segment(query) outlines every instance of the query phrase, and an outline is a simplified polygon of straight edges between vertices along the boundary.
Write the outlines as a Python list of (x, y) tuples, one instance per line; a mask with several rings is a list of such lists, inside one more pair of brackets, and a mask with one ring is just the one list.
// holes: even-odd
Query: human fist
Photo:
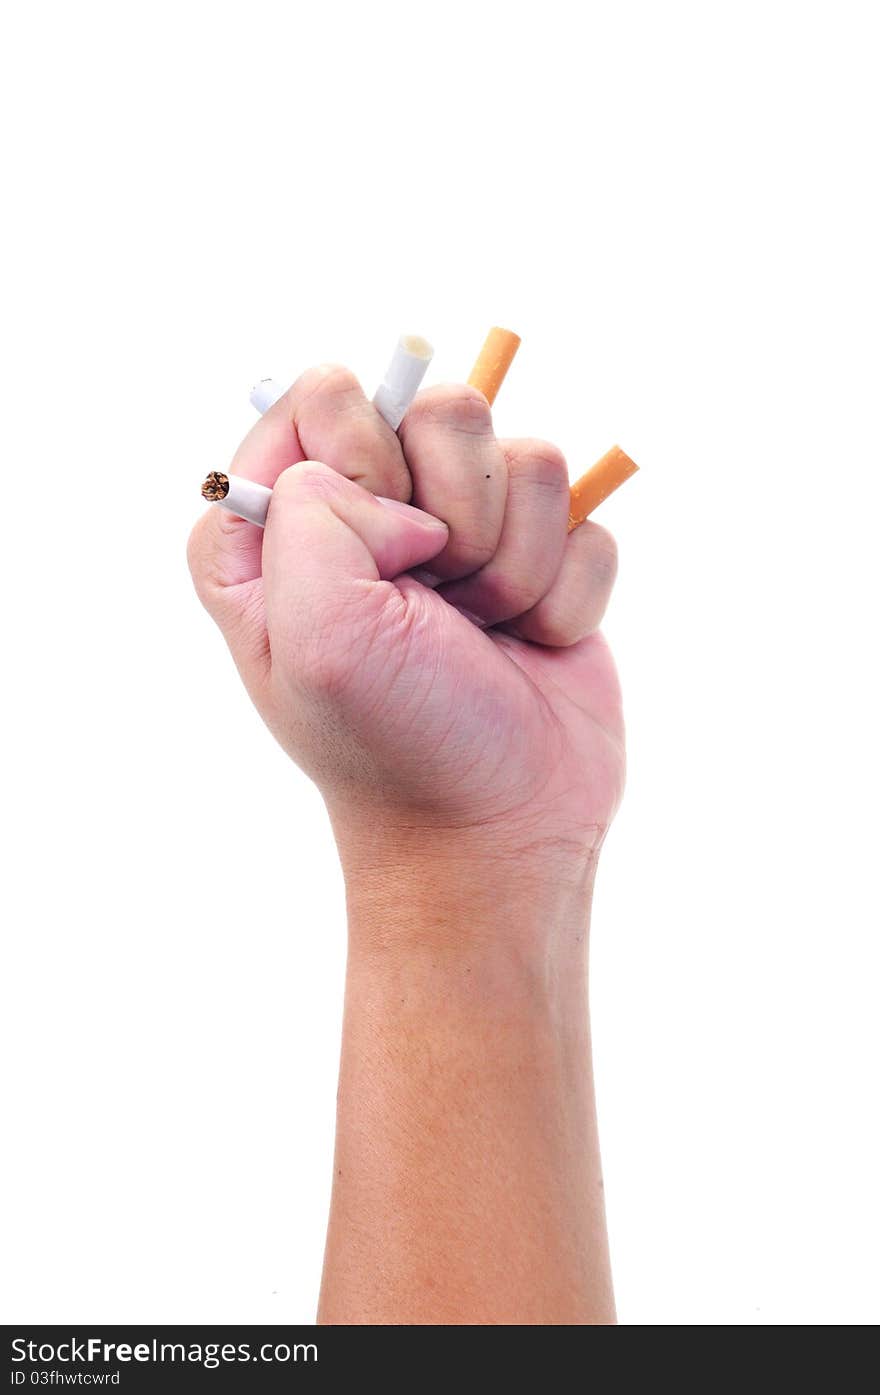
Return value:
[(265, 531), (216, 507), (192, 531), (188, 556), (198, 594), (222, 630), (255, 705), (284, 748), (319, 785), (343, 840), (367, 820), (372, 830), (457, 830), (520, 859), (551, 848), (576, 864), (594, 855), (620, 797), (623, 778), (623, 733), (618, 684), (609, 652), (597, 632), (617, 570), (614, 542), (604, 529), (590, 522), (568, 534), (568, 471), (559, 450), (538, 440), (497, 440), (487, 400), (472, 387), (441, 385), (418, 394), (397, 434), (388, 427), (347, 369), (310, 369), (254, 427), (237, 452), (231, 471), (274, 487)]

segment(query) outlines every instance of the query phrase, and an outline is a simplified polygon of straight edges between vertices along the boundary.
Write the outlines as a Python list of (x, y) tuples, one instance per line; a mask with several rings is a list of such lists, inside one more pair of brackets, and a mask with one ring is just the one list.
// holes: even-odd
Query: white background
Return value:
[(601, 512), (621, 541), (621, 580), (607, 625), (627, 692), (631, 771), (627, 799), (603, 858), (595, 907), (592, 993), (603, 1151), (620, 1317), (625, 1323), (836, 1323), (877, 1321), (878, 682), (877, 52), (870, 4), (742, 3), (195, 4), (17, 6), (4, 23), (0, 78), (3, 127), (4, 806), (4, 1219), (2, 1317), (7, 1321), (312, 1321), (329, 1187), (344, 934), (341, 886), (319, 796), (265, 734), (188, 582), (183, 549), (205, 470), (224, 466), (252, 419), (247, 389), (265, 374), (289, 381), (314, 360), (346, 361), (372, 390), (401, 329), (425, 333), (438, 347), (431, 380), (463, 379), (490, 323), (510, 324), (525, 341), (495, 411), (498, 430), (557, 439), (577, 472), (618, 439), (643, 469)]

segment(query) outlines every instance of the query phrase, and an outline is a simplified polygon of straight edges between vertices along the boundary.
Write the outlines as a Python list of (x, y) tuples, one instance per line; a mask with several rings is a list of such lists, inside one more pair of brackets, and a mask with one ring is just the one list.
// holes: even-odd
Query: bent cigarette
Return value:
[(491, 406), (494, 401), (521, 342), (520, 336), (509, 330), (494, 326), (489, 332), (468, 379), (468, 384), (475, 387), (484, 394)]
[(606, 452), (597, 463), (571, 486), (568, 531), (570, 532), (584, 522), (594, 509), (638, 470), (639, 466), (616, 444)]
[(268, 487), (237, 476), (214, 471), (209, 473), (201, 488), (202, 496), (209, 502), (225, 508), (238, 516), (259, 526), (264, 527), (273, 490)]
[(433, 357), (433, 348), (427, 340), (417, 335), (403, 335), (399, 340), (383, 379), (373, 398), (374, 405), (391, 428), (396, 431), (417, 392)]
[(267, 378), (259, 382), (253, 387), (249, 396), (250, 403), (260, 414), (264, 414), (268, 409), (284, 395), (285, 389), (271, 379)]

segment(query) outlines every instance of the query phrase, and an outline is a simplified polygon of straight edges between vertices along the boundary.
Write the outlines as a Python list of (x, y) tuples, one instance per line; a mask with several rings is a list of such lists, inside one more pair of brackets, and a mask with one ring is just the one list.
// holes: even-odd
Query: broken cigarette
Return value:
[(568, 528), (569, 533), (584, 522), (594, 509), (638, 470), (638, 465), (616, 444), (589, 470), (571, 486)]
[[(396, 431), (419, 388), (433, 357), (433, 347), (423, 336), (406, 334), (400, 337), (382, 382), (374, 395), (373, 402), (380, 414), (392, 429)], [(285, 389), (272, 379), (264, 379), (255, 385), (248, 398), (256, 410), (263, 414), (284, 395)]]
[(238, 476), (213, 471), (208, 474), (201, 488), (202, 495), (208, 502), (219, 505), (240, 517), (261, 527), (265, 526), (269, 503), (272, 496), (272, 490), (268, 487)]
[(417, 392), (433, 357), (433, 348), (427, 340), (417, 335), (403, 335), (399, 340), (383, 379), (373, 398), (374, 405), (391, 428), (396, 431)]
[(491, 406), (494, 401), (521, 342), (520, 336), (511, 331), (496, 326), (490, 330), (468, 379), (468, 384), (483, 392)]
[[(614, 446), (584, 475), (571, 486), (568, 528), (569, 532), (584, 522), (591, 512), (639, 468), (618, 446)], [(487, 337), (468, 380), (469, 385), (476, 387), (493, 403), (521, 341), (520, 337), (511, 331), (493, 326)]]

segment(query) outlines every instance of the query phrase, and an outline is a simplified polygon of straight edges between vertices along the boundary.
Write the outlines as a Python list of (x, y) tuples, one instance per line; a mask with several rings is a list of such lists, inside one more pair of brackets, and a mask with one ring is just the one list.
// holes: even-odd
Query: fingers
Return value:
[(600, 525), (587, 521), (568, 535), (559, 569), (550, 589), (536, 604), (505, 627), (522, 638), (534, 643), (551, 646), (569, 646), (598, 630), (608, 604), (617, 570), (617, 549), (612, 535)]
[(398, 436), (367, 398), (353, 373), (339, 365), (326, 365), (307, 370), (290, 390), (287, 401), (291, 420), (306, 459), (320, 461), (377, 495), (406, 502), (411, 494), (410, 476)]
[[(459, 566), (458, 578), (438, 587), (438, 594), (485, 627), (499, 624), (529, 642), (555, 647), (569, 647), (597, 630), (606, 610), (616, 574), (617, 556), (613, 536), (591, 521), (568, 533), (570, 498), (568, 470), (563, 456), (553, 445), (534, 439), (494, 442), (505, 458), (508, 479), (505, 507), (494, 550), (481, 567), (464, 569), (473, 557), (473, 545), (454, 554), (456, 520), (460, 536), (477, 537), (479, 505), (473, 485), (475, 458), (471, 455), (466, 508), (451, 486), (461, 480), (448, 469), (443, 483), (428, 471), (441, 463), (426, 429), (423, 443), (417, 416), (415, 451), (409, 424), (404, 444), (414, 477), (414, 498), (425, 508), (450, 522), (450, 544), (429, 566), (435, 575), (449, 575), (443, 564), (453, 552), (451, 567)], [(443, 389), (442, 409), (454, 423), (462, 407), (450, 389)], [(429, 400), (428, 422), (437, 413), (428, 393), (414, 403)], [(480, 434), (480, 450), (488, 450)]]
[[(267, 533), (222, 509), (211, 509), (193, 530), (188, 555), (199, 595), (232, 642), (268, 661), (263, 607), (267, 549), (274, 559), (290, 548), (285, 583), (280, 571), (273, 573), (273, 595), (285, 595), (289, 614), (302, 609), (302, 595), (331, 570), (345, 584), (392, 577), (431, 558), (430, 570), (444, 582), (438, 594), (485, 626), (502, 625), (525, 640), (549, 646), (570, 646), (599, 627), (617, 570), (613, 538), (592, 522), (567, 535), (569, 503), (568, 471), (556, 448), (537, 440), (497, 442), (486, 397), (467, 386), (440, 386), (417, 396), (397, 435), (381, 417), (349, 370), (333, 365), (309, 370), (254, 426), (236, 452), (230, 471), (283, 491), (271, 504)], [(402, 503), (407, 500), (448, 527), (438, 530), (406, 509), (392, 528), (393, 509), (373, 503), (367, 492)], [(315, 548), (309, 540), (329, 529), (333, 542)], [(294, 495), (306, 511), (301, 523), (293, 518), (291, 504)], [(306, 460), (325, 463), (290, 472), (290, 467)], [(307, 526), (319, 502), (323, 511), (313, 518), (315, 534)], [(346, 482), (339, 495), (331, 477)]]
[[(215, 619), (217, 606), (226, 607), (233, 598), (223, 593), (259, 578), (262, 546), (262, 529), (237, 517), (221, 507), (212, 507), (199, 518), (191, 533), (188, 546), (188, 559), (197, 593)], [(296, 432), (293, 428), (285, 395), (256, 422), (240, 444), (229, 467), (229, 472), (271, 487), (283, 470), (305, 458)]]
[(398, 431), (412, 479), (412, 502), (424, 511), (443, 520), (449, 528), (449, 543), (432, 562), (431, 571), (445, 579), (456, 579), (474, 573), (491, 561), (501, 537), (507, 494), (507, 466), (503, 451), (493, 433), (490, 407), (481, 392), (463, 385), (432, 387), (416, 397)]
[(266, 617), (274, 656), (280, 644), (298, 673), (326, 660), (345, 666), (357, 661), (349, 646), (368, 639), (375, 606), (383, 606), (401, 593), (379, 584), (431, 559), (447, 542), (447, 530), (441, 522), (397, 500), (382, 500), (322, 463), (306, 462), (285, 472), (276, 483), (265, 531), (263, 558), (263, 580)]
[(479, 570), (461, 580), (450, 582), (437, 589), (444, 599), (490, 626), (510, 619), (531, 609), (548, 593), (561, 567), (566, 544), (569, 507), (568, 470), (563, 456), (553, 445), (537, 440), (499, 442), (506, 460), (508, 473), (507, 501), (500, 538), (494, 556)]
[[(326, 365), (309, 370), (257, 421), (239, 446), (230, 467), (230, 472), (272, 487), (282, 471), (308, 458), (320, 460), (379, 495), (406, 501), (411, 493), (410, 479), (398, 438), (367, 399), (354, 375), (342, 366)], [(263, 541), (262, 530), (220, 508), (210, 509), (198, 522), (190, 538), (189, 557), (198, 592), (210, 611), (235, 599), (220, 593), (260, 577)]]

